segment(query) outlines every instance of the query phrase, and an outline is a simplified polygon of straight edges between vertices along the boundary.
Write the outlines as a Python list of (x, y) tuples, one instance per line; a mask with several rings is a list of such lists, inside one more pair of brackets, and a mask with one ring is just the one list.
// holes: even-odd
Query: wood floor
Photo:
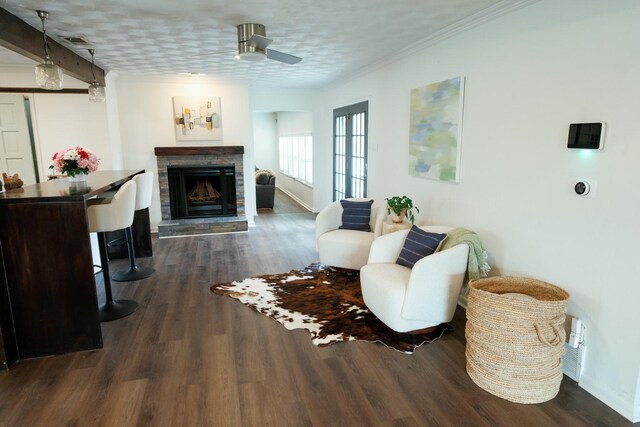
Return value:
[[(419, 349), (412, 355), (405, 355), (375, 343), (351, 342), (320, 348), (313, 346), (306, 330), (289, 331), (276, 322), (227, 297), (212, 294), (208, 287), (215, 282), (226, 282), (260, 274), (282, 272), (307, 265), (316, 260), (313, 214), (269, 214), (257, 217), (257, 226), (248, 233), (154, 240), (154, 257), (140, 260), (141, 264), (154, 266), (158, 273), (140, 282), (113, 283), (115, 297), (136, 299), (141, 305), (137, 312), (126, 318), (102, 325), (105, 346), (102, 350), (22, 361), (9, 372), (0, 373), (0, 426), (155, 426), (174, 425), (197, 426), (509, 426), (614, 426), (631, 424), (566, 378), (556, 399), (540, 405), (518, 405), (496, 398), (477, 387), (465, 373), (464, 311), (459, 309), (453, 323), (457, 331)], [(125, 267), (126, 261), (113, 262), (112, 268)]]

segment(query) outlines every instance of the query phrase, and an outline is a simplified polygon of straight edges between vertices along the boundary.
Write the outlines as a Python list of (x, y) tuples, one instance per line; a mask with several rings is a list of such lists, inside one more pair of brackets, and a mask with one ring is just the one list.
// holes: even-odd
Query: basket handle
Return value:
[(556, 347), (563, 344), (563, 340), (561, 338), (561, 331), (559, 326), (554, 323), (550, 323), (548, 324), (554, 332), (554, 336), (553, 340), (549, 341), (542, 332), (541, 327), (539, 323), (534, 323), (534, 327), (536, 331), (539, 340), (546, 345), (550, 347)]

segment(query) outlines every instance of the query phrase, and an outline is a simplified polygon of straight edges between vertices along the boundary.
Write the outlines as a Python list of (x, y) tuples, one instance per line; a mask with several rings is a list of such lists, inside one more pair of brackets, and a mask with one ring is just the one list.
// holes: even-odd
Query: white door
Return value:
[(25, 185), (36, 184), (36, 179), (35, 170), (32, 150), (26, 116), (23, 96), (19, 94), (0, 94), (0, 173), (5, 172), (11, 176), (17, 172)]

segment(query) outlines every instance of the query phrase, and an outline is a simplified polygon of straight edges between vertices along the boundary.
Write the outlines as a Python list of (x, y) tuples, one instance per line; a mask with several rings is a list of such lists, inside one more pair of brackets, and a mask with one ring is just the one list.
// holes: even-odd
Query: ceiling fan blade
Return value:
[(281, 52), (271, 49), (267, 49), (266, 54), (267, 58), (288, 64), (296, 64), (300, 62), (302, 58)]
[(248, 40), (249, 44), (259, 49), (264, 50), (266, 49), (268, 45), (272, 43), (273, 40), (263, 36), (257, 34), (253, 34)]
[(216, 51), (212, 51), (195, 54), (189, 55), (190, 58), (205, 56), (215, 55), (224, 54), (237, 53), (237, 50), (233, 49), (235, 50)]

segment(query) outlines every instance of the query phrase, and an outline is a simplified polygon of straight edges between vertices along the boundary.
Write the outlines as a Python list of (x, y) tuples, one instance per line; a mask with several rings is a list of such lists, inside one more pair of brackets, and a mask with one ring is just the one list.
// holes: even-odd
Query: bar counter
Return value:
[(102, 338), (98, 310), (98, 303), (86, 209), (87, 200), (98, 194), (116, 188), (144, 170), (100, 171), (89, 174), (85, 183), (72, 183), (63, 178), (0, 193), (0, 328), (4, 345), (4, 362), (8, 365), (20, 359), (102, 348)]

